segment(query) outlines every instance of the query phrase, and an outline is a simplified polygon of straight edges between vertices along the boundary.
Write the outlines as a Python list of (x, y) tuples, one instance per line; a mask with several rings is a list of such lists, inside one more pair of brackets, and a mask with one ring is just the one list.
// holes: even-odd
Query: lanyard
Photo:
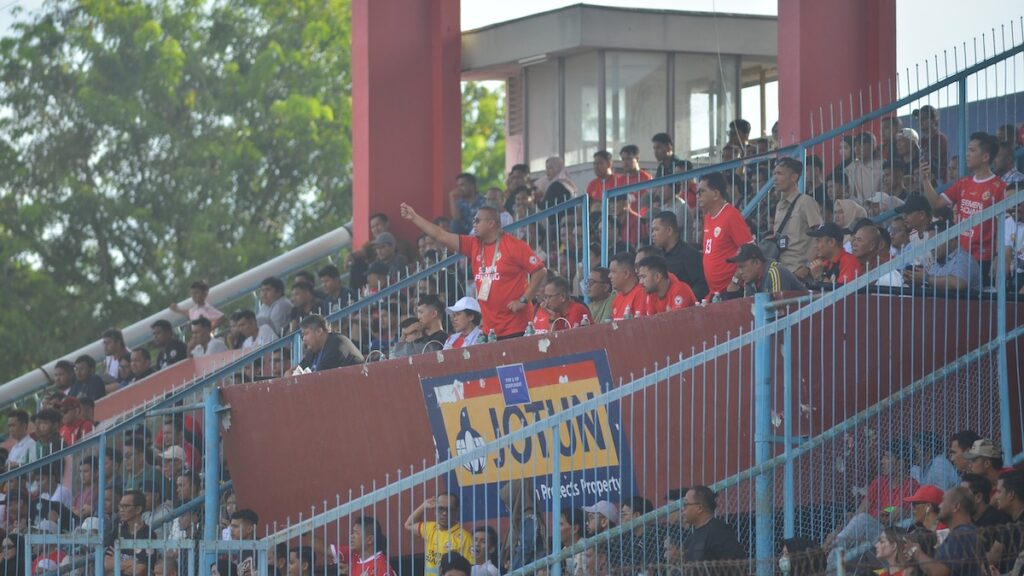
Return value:
[(496, 269), (496, 263), (500, 256), (500, 244), (503, 234), (500, 234), (497, 239), (495, 243), (495, 249), (492, 255), (492, 261), (490, 267)]

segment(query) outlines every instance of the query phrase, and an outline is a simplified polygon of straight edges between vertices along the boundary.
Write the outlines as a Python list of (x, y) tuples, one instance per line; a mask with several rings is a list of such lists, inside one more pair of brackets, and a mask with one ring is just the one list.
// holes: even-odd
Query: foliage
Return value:
[(462, 144), (462, 161), (464, 170), (476, 174), (479, 190), (484, 191), (492, 185), (504, 189), (505, 171), (505, 90), (503, 85), (491, 83), (465, 82), (462, 88), (463, 133)]
[(185, 296), (193, 279), (223, 280), (347, 221), (351, 215), (350, 148), (350, 9), (348, 0), (223, 0), (214, 4), (192, 0), (53, 0), (0, 41), (0, 248), (5, 296), (17, 298), (0, 310), (0, 382), (97, 338), (103, 328), (128, 324)]

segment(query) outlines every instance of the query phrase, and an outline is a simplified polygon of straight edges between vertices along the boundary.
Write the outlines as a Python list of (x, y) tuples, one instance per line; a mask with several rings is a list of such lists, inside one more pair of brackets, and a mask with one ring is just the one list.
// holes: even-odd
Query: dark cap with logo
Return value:
[(930, 203), (924, 196), (917, 194), (913, 194), (908, 197), (903, 205), (896, 208), (895, 211), (901, 214), (907, 214), (918, 211), (923, 211), (930, 217), (932, 214), (932, 208)]
[(814, 238), (823, 237), (832, 238), (836, 240), (837, 242), (842, 243), (844, 236), (849, 232), (834, 222), (826, 222), (816, 228), (807, 232), (807, 236)]

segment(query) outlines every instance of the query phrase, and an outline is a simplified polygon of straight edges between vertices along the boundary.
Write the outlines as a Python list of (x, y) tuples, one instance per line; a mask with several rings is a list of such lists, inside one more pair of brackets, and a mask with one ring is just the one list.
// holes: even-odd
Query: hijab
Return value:
[(536, 186), (539, 192), (546, 195), (548, 187), (556, 182), (560, 182), (569, 192), (571, 197), (578, 196), (578, 191), (576, 186), (569, 176), (562, 159), (556, 156), (546, 159), (545, 170), (548, 162), (553, 164), (556, 177), (552, 180), (547, 178), (547, 173), (536, 182)]

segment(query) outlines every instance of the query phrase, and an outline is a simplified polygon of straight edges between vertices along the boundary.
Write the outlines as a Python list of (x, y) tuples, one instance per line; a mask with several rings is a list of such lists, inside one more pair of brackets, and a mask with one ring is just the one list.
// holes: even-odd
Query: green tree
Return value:
[(462, 110), (463, 116), (462, 161), (463, 169), (474, 174), (477, 178), (481, 192), (491, 185), (504, 189), (505, 171), (505, 89), (503, 84), (470, 82), (465, 82), (462, 86)]
[(128, 324), (182, 297), (193, 278), (220, 281), (347, 221), (351, 214), (350, 147), (350, 8), (348, 0), (227, 0), (223, 1), (53, 0), (0, 41), (0, 253), (4, 258), (4, 294), (16, 294), (18, 305), (0, 307), (0, 382), (97, 338), (103, 328)]

